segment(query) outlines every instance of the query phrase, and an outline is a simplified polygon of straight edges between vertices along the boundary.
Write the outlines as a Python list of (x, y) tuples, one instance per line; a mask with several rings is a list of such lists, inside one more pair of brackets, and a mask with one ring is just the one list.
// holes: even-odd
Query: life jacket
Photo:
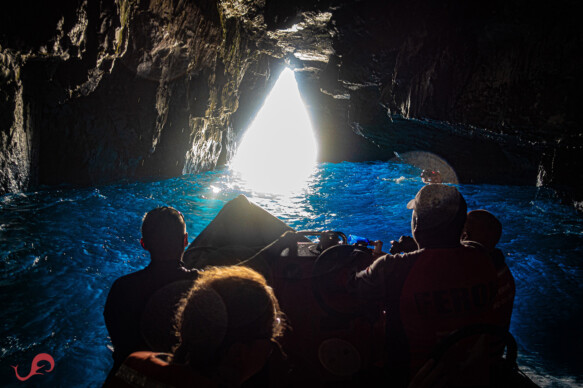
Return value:
[(409, 272), (401, 292), (399, 303), (400, 316), (408, 343), (410, 359), (410, 376), (414, 375), (425, 362), (433, 347), (442, 339), (454, 331), (471, 324), (484, 323), (494, 323), (493, 303), (497, 293), (497, 274), (490, 257), (480, 250), (467, 247), (461, 247), (450, 249), (427, 249), (422, 252)]

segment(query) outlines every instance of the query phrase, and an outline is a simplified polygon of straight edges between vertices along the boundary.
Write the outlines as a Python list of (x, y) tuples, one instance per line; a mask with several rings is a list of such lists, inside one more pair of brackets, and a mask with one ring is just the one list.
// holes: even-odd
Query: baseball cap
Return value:
[(463, 209), (464, 215), (466, 210), (465, 200), (455, 187), (443, 184), (431, 184), (425, 186), (419, 190), (414, 199), (410, 200), (406, 207), (415, 211), (417, 218), (417, 228), (421, 230), (433, 229), (439, 226), (449, 224), (458, 214)]

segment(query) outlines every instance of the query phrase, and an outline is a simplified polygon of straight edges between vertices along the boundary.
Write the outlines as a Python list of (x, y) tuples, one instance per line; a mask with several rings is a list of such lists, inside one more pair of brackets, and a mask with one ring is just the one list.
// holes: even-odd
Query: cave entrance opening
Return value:
[(317, 155), (317, 146), (313, 129), (307, 110), (302, 100), (294, 74), (289, 68), (285, 68), (282, 72), (253, 121), (246, 131), (237, 150), (236, 154), (228, 166), (235, 172), (239, 174), (241, 178), (250, 189), (257, 191), (282, 194), (301, 190), (306, 184), (316, 165)]

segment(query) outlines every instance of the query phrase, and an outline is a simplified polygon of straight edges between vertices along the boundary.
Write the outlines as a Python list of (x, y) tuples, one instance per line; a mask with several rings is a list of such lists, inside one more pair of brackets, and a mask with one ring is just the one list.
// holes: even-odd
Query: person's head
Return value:
[(493, 250), (500, 239), (502, 232), (502, 225), (498, 219), (491, 213), (486, 210), (480, 209), (476, 210), (473, 210), (468, 213), (462, 236), (462, 240), (473, 241), (477, 242), (484, 246), (489, 251)]
[(268, 286), (264, 277), (256, 271), (244, 266), (212, 267), (202, 272), (189, 291), (179, 304), (176, 317), (176, 324), (180, 342), (174, 353), (174, 362), (185, 364), (202, 373), (213, 374), (226, 369), (235, 383), (239, 384), (258, 372), (266, 362), (275, 340), (283, 334), (284, 326), (284, 318), (272, 288)]
[(143, 219), (141, 228), (142, 236), (141, 243), (144, 248), (150, 252), (153, 261), (174, 260), (180, 259), (188, 242), (188, 236), (186, 232), (186, 227), (183, 215), (178, 211), (171, 207), (159, 207), (147, 212)]
[(425, 186), (419, 190), (414, 199), (408, 203), (407, 208), (413, 210), (411, 223), (412, 233), (420, 248), (427, 248), (450, 247), (459, 245), (460, 238), (466, 218), (467, 205), (463, 197), (455, 187), (442, 184), (433, 184)]

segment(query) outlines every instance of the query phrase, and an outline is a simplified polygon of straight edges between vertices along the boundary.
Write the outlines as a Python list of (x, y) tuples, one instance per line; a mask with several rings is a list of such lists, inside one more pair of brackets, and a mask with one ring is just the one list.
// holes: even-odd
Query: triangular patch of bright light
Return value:
[(239, 173), (250, 189), (263, 192), (274, 193), (288, 193), (302, 188), (313, 171), (316, 161), (317, 147), (309, 117), (300, 95), (293, 71), (286, 67), (280, 76), (255, 119), (245, 134), (235, 156), (230, 164), (231, 169)]

